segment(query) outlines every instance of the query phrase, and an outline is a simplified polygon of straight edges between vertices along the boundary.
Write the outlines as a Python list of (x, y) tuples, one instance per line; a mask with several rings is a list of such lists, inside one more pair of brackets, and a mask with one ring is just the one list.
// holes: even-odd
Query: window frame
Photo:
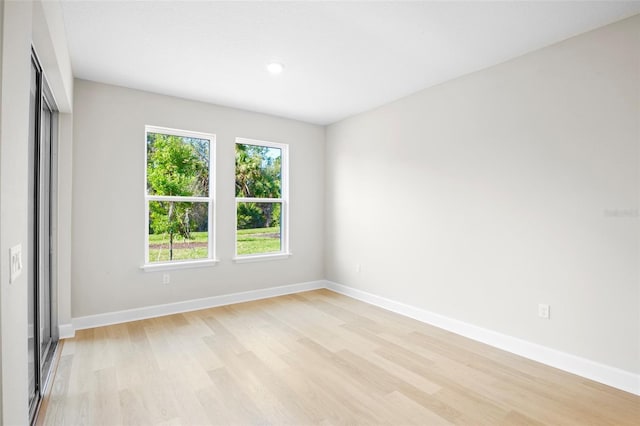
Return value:
[[(266, 141), (241, 137), (236, 137), (234, 147), (234, 194), (235, 192), (235, 149), (238, 144), (260, 146), (271, 148), (280, 149), (281, 153), (280, 190), (280, 198), (235, 197), (234, 208), (234, 256), (233, 261), (237, 263), (251, 262), (268, 260), (283, 259), (287, 258), (291, 256), (289, 240), (289, 144)], [(250, 254), (238, 255), (238, 230), (237, 219), (238, 203), (242, 202), (249, 203), (281, 203), (280, 232), (280, 251), (274, 252)]]
[[(215, 184), (216, 164), (216, 134), (176, 129), (150, 125), (145, 125), (144, 140), (144, 246), (144, 263), (141, 268), (146, 271), (152, 271), (212, 266), (217, 263), (215, 238), (217, 217), (216, 212), (216, 188)], [(147, 163), (148, 159), (147, 138), (148, 133), (154, 133), (172, 136), (209, 140), (209, 196), (173, 196), (149, 195), (147, 185)], [(154, 201), (201, 202), (208, 202), (208, 218), (207, 222), (208, 242), (208, 257), (200, 259), (175, 260), (158, 262), (149, 262), (149, 203)]]

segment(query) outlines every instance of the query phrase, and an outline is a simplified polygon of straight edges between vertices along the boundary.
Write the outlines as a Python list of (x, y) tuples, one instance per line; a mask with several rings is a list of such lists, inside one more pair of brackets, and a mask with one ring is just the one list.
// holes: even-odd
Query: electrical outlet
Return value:
[(165, 284), (169, 284), (170, 282), (170, 274), (163, 274), (162, 279), (162, 283)]
[(540, 318), (549, 319), (550, 317), (550, 306), (547, 304), (539, 304), (538, 307), (538, 315)]
[(360, 273), (361, 271), (361, 266), (360, 264), (356, 264), (356, 268), (355, 266), (356, 273)]
[(21, 248), (20, 244), (11, 248), (10, 249), (10, 278), (9, 282), (13, 284), (21, 274), (23, 268), (22, 261)]

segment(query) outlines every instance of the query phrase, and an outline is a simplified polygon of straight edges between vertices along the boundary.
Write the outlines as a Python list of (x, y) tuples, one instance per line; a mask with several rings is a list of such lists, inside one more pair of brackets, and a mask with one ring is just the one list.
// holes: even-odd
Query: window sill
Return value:
[(254, 255), (240, 256), (233, 258), (234, 263), (241, 263), (258, 262), (265, 261), (286, 259), (290, 257), (293, 253), (273, 253), (275, 254)]
[(181, 269), (198, 268), (215, 266), (220, 261), (217, 259), (206, 259), (202, 260), (184, 261), (169, 262), (159, 263), (145, 264), (140, 267), (142, 269), (146, 272), (173, 270)]

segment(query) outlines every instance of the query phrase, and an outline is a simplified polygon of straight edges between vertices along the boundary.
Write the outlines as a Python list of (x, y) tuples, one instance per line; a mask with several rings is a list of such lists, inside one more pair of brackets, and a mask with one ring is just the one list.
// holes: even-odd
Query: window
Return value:
[(195, 260), (199, 263), (214, 259), (213, 229), (214, 217), (214, 172), (212, 167), (215, 150), (215, 135), (146, 126), (146, 192), (145, 196), (146, 208), (145, 267), (184, 263), (193, 264)]
[(236, 260), (270, 258), (288, 255), (288, 185), (287, 181), (288, 159), (288, 145), (238, 138), (236, 142), (235, 177), (236, 203)]

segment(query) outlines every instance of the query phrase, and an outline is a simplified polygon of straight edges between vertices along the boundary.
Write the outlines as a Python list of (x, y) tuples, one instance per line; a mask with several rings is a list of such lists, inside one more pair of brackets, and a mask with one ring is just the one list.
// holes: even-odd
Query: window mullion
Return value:
[(236, 197), (236, 202), (260, 203), (280, 203), (284, 202), (284, 198), (267, 198), (245, 197)]
[(164, 201), (187, 202), (209, 202), (213, 199), (210, 197), (205, 197), (183, 196), (165, 196), (151, 195), (147, 195), (146, 198), (149, 201)]

